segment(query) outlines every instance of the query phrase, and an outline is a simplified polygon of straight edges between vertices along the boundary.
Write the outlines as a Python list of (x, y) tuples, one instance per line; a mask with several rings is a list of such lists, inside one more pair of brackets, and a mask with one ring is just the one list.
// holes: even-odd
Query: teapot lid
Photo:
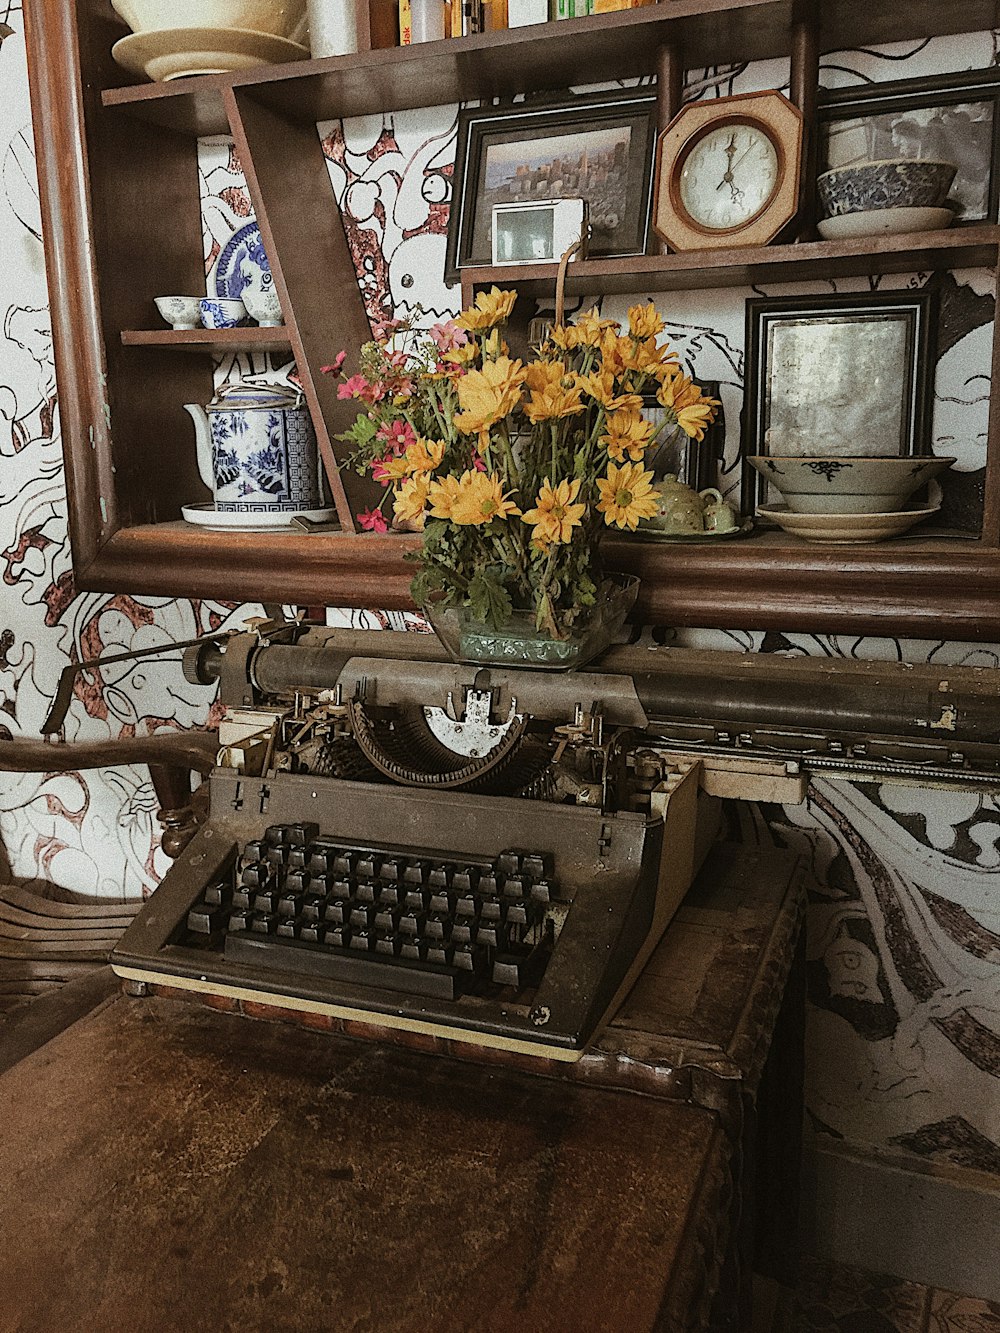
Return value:
[(261, 385), (228, 382), (219, 387), (214, 398), (207, 406), (207, 410), (256, 409), (297, 409), (303, 407), (304, 395), (302, 389), (286, 384), (265, 384)]

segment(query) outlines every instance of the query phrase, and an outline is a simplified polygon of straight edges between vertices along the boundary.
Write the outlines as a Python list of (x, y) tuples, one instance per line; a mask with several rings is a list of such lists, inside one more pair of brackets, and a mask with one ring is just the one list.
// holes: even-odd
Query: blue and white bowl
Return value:
[(220, 330), (238, 327), (247, 323), (247, 310), (242, 300), (209, 297), (201, 300), (200, 307), (202, 322), (206, 329)]
[(822, 217), (835, 217), (847, 214), (897, 208), (935, 208), (943, 206), (957, 171), (955, 163), (897, 159), (893, 160), (863, 162), (837, 168), (821, 174), (816, 181)]
[(927, 456), (856, 457), (840, 456), (767, 456), (748, 456), (746, 461), (772, 486), (781, 493), (790, 511), (800, 514), (855, 515), (892, 513), (901, 510), (911, 495), (954, 463), (955, 457)]

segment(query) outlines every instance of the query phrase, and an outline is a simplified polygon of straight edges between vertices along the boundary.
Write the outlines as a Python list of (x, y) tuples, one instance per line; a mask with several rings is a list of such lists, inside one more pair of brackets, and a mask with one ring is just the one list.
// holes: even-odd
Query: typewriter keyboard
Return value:
[(537, 987), (550, 955), (555, 932), (548, 905), (559, 898), (548, 856), (531, 852), (507, 850), (492, 860), (448, 860), (350, 845), (320, 835), (316, 824), (277, 825), (243, 846), (231, 875), (211, 883), (186, 917), (187, 940), (222, 949), (226, 960), (261, 968), (452, 1000), (464, 993), (496, 993), (496, 987)]

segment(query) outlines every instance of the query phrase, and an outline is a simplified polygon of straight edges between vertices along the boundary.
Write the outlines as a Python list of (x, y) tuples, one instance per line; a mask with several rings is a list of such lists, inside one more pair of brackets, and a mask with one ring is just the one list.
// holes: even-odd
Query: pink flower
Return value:
[(486, 465), (482, 457), (477, 454), (473, 460), (473, 466), (474, 470), (485, 473), (487, 470)]
[(398, 319), (389, 319), (375, 325), (373, 329), (373, 335), (378, 340), (386, 339), (392, 336), (396, 332), (403, 327), (403, 321)]
[(381, 509), (375, 509), (361, 512), (356, 516), (363, 530), (384, 533), (388, 530), (387, 521)]
[(342, 350), (336, 356), (331, 364), (320, 367), (321, 373), (326, 374), (339, 374), (346, 358), (346, 352)]
[(468, 336), (452, 319), (433, 325), (429, 332), (431, 338), (442, 353), (468, 344)]
[(384, 458), (373, 461), (371, 465), (371, 474), (374, 480), (384, 487), (388, 486), (392, 478), (387, 469), (388, 458)]
[(404, 420), (400, 420), (384, 424), (377, 432), (376, 438), (388, 445), (396, 456), (401, 456), (409, 445), (416, 443), (416, 434), (410, 423)]
[(366, 379), (361, 374), (354, 374), (337, 387), (338, 398), (344, 400), (356, 397), (364, 397), (371, 387)]

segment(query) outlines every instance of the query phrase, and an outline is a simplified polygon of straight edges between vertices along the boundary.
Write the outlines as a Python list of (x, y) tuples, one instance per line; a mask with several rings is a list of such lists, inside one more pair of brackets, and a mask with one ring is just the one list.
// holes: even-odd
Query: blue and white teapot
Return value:
[(203, 481), (212, 490), (216, 511), (235, 513), (298, 513), (320, 509), (323, 501), (315, 430), (301, 391), (288, 386), (260, 386), (227, 383), (207, 406), (184, 404), (195, 425), (198, 466)]

